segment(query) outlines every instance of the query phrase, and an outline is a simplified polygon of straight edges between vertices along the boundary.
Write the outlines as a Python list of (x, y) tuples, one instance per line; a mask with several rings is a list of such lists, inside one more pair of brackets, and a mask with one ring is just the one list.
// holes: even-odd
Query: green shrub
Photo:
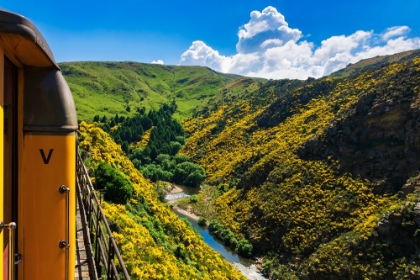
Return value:
[(191, 195), (189, 199), (190, 203), (194, 203), (198, 202), (198, 198), (197, 195)]
[(174, 155), (178, 153), (178, 152), (182, 147), (182, 146), (179, 142), (173, 141), (170, 142), (170, 147), (171, 155)]
[(237, 244), (236, 250), (239, 255), (246, 257), (251, 257), (252, 255), (252, 253), (253, 247), (251, 243), (245, 239), (241, 239)]
[(189, 161), (189, 157), (187, 155), (181, 154), (177, 154), (179, 155), (175, 155), (173, 158), (173, 160), (174, 160), (176, 164), (178, 164)]
[(179, 144), (184, 145), (185, 143), (185, 137), (181, 136), (176, 136), (176, 142), (181, 143)]
[(107, 201), (119, 204), (126, 204), (127, 202), (132, 196), (135, 190), (129, 180), (124, 177), (120, 172), (104, 162), (101, 162), (97, 167), (95, 171), (95, 186), (97, 189), (101, 189), (105, 190), (104, 199)]
[(206, 177), (204, 169), (200, 166), (191, 162), (184, 162), (177, 165), (174, 172), (174, 176), (173, 179), (175, 183), (182, 184), (193, 187), (199, 187)]
[(205, 226), (207, 222), (207, 220), (203, 217), (199, 217), (198, 222), (199, 225), (201, 226)]
[(237, 240), (233, 232), (222, 224), (220, 221), (215, 219), (210, 221), (209, 227), (209, 231), (214, 233), (216, 236), (222, 240), (224, 244), (229, 246), (234, 249), (239, 255), (250, 258), (252, 254), (253, 247), (251, 243), (245, 239)]

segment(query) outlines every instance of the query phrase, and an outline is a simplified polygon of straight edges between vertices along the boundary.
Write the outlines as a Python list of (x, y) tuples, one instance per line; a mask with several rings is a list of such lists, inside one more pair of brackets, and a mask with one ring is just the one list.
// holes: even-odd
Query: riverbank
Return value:
[(167, 201), (167, 203), (173, 205), (173, 210), (178, 212), (194, 220), (194, 221), (198, 221), (199, 217), (199, 216), (192, 212), (188, 210), (180, 208), (176, 204), (179, 199), (186, 198), (180, 194), (185, 194), (183, 189), (175, 184), (171, 184), (166, 195)]
[(177, 213), (181, 213), (181, 214), (190, 218), (195, 221), (198, 221), (199, 217), (198, 215), (194, 214), (194, 213), (178, 207), (174, 205), (173, 210), (179, 212)]
[(256, 266), (253, 264), (248, 267), (245, 266), (239, 263), (233, 263), (234, 267), (239, 271), (249, 280), (267, 280), (258, 270)]
[(167, 187), (168, 189), (168, 193), (166, 194), (176, 194), (184, 192), (184, 190), (178, 186), (174, 184), (170, 184), (168, 183), (169, 186)]

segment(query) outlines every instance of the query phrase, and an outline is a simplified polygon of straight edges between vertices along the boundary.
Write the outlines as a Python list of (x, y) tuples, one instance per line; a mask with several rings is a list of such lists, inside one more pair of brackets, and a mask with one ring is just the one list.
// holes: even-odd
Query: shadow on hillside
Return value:
[(297, 155), (303, 159), (316, 159), (320, 160), (333, 159), (338, 161), (334, 168), (340, 173), (350, 173), (354, 176), (358, 176), (371, 182), (375, 193), (396, 193), (401, 190), (407, 193), (413, 191), (402, 187), (409, 178), (417, 174), (420, 170), (420, 100), (417, 95), (413, 93), (412, 89), (408, 89), (397, 97), (384, 98), (383, 94), (362, 95), (355, 106), (348, 111), (346, 116), (332, 124), (326, 131), (322, 137), (314, 138), (307, 142), (303, 147), (296, 151)]

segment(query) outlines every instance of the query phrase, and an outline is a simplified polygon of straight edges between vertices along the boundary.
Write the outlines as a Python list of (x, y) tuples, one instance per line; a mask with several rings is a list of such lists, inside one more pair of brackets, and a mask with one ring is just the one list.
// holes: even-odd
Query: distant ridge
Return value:
[(357, 74), (360, 71), (369, 68), (381, 67), (387, 64), (394, 63), (401, 63), (412, 59), (420, 54), (420, 50), (411, 50), (406, 52), (397, 53), (392, 55), (378, 56), (371, 58), (362, 60), (353, 64), (349, 64), (343, 69), (337, 71), (331, 74), (331, 76), (336, 77), (336, 76), (347, 77)]
[[(59, 64), (66, 79), (72, 91), (75, 101), (79, 120), (91, 120), (96, 115), (114, 116), (118, 114), (124, 116), (133, 116), (138, 108), (143, 107), (147, 109), (156, 108), (161, 104), (175, 100), (179, 106), (175, 117), (182, 120), (193, 115), (203, 109), (208, 110), (215, 106), (233, 98), (252, 98), (252, 93), (268, 81), (262, 78), (253, 78), (232, 74), (220, 73), (208, 67), (196, 66), (174, 66), (133, 62), (65, 62)], [(353, 77), (363, 70), (377, 68), (392, 63), (401, 63), (409, 60), (419, 55), (420, 50), (411, 50), (392, 55), (380, 56), (362, 60), (336, 72), (332, 73), (329, 77), (334, 78), (348, 78)]]

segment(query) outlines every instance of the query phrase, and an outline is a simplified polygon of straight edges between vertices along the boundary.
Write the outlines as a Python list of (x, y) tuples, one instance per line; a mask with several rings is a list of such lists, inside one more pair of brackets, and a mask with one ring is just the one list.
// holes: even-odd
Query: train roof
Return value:
[(0, 41), (3, 41), (5, 48), (9, 48), (17, 60), (25, 66), (36, 67), (51, 67), (59, 69), (51, 50), (45, 39), (39, 31), (31, 21), (23, 16), (6, 10), (0, 9)]
[(23, 130), (27, 133), (67, 133), (76, 131), (78, 127), (77, 118), (74, 101), (69, 88), (55, 60), (51, 50), (46, 41), (39, 31), (32, 22), (23, 16), (12, 12), (0, 9), (0, 45), (4, 47), (5, 52), (8, 58), (17, 66), (24, 69), (23, 99), (24, 103)]

